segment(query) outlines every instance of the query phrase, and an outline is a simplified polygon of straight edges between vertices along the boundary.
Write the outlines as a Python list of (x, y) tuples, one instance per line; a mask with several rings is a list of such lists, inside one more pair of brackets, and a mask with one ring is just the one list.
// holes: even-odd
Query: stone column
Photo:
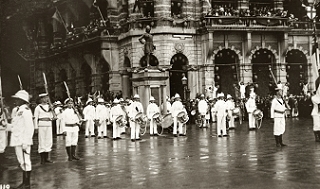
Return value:
[(161, 101), (163, 105), (161, 110), (162, 114), (163, 114), (165, 115), (167, 111), (167, 107), (166, 98), (167, 94), (166, 93), (166, 85), (160, 85), (160, 90), (162, 94), (162, 100), (161, 98), (159, 106), (161, 107)]
[(274, 0), (274, 10), (281, 10), (282, 11), (284, 9), (283, 4), (283, 0)]
[(249, 8), (249, 0), (238, 0), (238, 8), (244, 10), (250, 9)]
[(245, 43), (244, 41), (244, 48), (243, 52), (244, 62), (242, 66), (243, 80), (243, 81), (245, 84), (251, 81), (252, 83), (252, 66), (251, 61), (248, 56), (248, 55), (252, 49), (252, 41), (251, 32), (247, 32), (246, 39), (247, 39)]
[(171, 15), (171, 0), (154, 0), (154, 17), (167, 17)]
[(122, 73), (121, 74), (121, 82), (122, 90), (123, 98), (131, 97), (130, 96), (130, 88), (129, 77), (128, 73), (124, 72)]

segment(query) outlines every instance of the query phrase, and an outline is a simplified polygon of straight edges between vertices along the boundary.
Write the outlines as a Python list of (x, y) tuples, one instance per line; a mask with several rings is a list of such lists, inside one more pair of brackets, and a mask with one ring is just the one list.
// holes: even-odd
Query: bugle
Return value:
[(146, 125), (147, 121), (146, 120), (146, 116), (141, 112), (137, 113), (137, 114), (134, 119), (135, 122), (141, 125)]
[(155, 113), (152, 117), (152, 118), (157, 124), (161, 124), (162, 120), (161, 116), (159, 112)]
[(120, 116), (117, 116), (115, 120), (116, 124), (120, 127), (125, 127), (127, 123), (127, 121), (126, 121), (124, 116), (122, 115), (118, 115)]

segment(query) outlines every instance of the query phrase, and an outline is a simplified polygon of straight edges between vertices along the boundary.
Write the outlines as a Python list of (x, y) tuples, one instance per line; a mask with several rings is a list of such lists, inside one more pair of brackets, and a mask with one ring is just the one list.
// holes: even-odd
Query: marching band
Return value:
[[(167, 97), (160, 107), (153, 96), (150, 96), (148, 104), (145, 111), (138, 94), (134, 95), (133, 100), (126, 99), (126, 100), (115, 98), (110, 104), (101, 97), (91, 99), (89, 95), (84, 108), (80, 115), (73, 99), (68, 97), (64, 102), (64, 107), (60, 101), (53, 102), (53, 108), (49, 102), (47, 93), (39, 94), (40, 102), (32, 113), (28, 105), (30, 99), (28, 93), (23, 90), (19, 90), (13, 97), (17, 99), (16, 107), (13, 108), (11, 115), (12, 119), (11, 123), (7, 123), (5, 118), (7, 114), (1, 107), (0, 138), (0, 157), (3, 161), (3, 153), (8, 143), (8, 130), (12, 133), (10, 142), (10, 146), (15, 147), (17, 158), (21, 165), (23, 172), (23, 182), (21, 186), (26, 186), (30, 185), (30, 177), (31, 167), (30, 154), (33, 132), (38, 132), (38, 152), (41, 158), (41, 164), (48, 163), (53, 163), (49, 157), (49, 153), (52, 147), (53, 134), (64, 136), (68, 161), (81, 160), (76, 154), (76, 150), (78, 145), (79, 132), (83, 125), (84, 134), (85, 138), (96, 137), (99, 139), (105, 138), (109, 138), (107, 134), (107, 127), (112, 125), (112, 140), (118, 140), (122, 139), (121, 135), (126, 133), (127, 127), (130, 131), (130, 138), (132, 142), (141, 140), (142, 130), (148, 127), (151, 136), (162, 136), (164, 128), (173, 127), (172, 133), (174, 137), (183, 136), (187, 135), (186, 122), (193, 122), (189, 117), (196, 117), (201, 123), (200, 127), (204, 128), (216, 125), (217, 137), (229, 137), (228, 129), (236, 129), (235, 122), (235, 117), (242, 118), (238, 115), (248, 112), (249, 125), (248, 130), (260, 129), (263, 112), (257, 108), (255, 91), (251, 90), (248, 99), (239, 99), (244, 105), (245, 110), (235, 102), (230, 94), (225, 96), (223, 92), (218, 93), (216, 98), (207, 98), (202, 94), (186, 108), (182, 102), (179, 94), (175, 94), (172, 101)], [(283, 96), (282, 89), (276, 88), (276, 94), (272, 100), (270, 112), (271, 116), (274, 120), (274, 135), (276, 142), (276, 146), (280, 147), (285, 146), (282, 141), (282, 136), (285, 131), (285, 114), (288, 107), (283, 100)], [(314, 110), (312, 115), (314, 119), (314, 130), (316, 141), (320, 141), (319, 116), (319, 91), (312, 98), (314, 105)], [(207, 119), (208, 114), (212, 122), (216, 121), (216, 124), (210, 124)], [(165, 113), (163, 103), (167, 103)], [(260, 119), (260, 127), (255, 123)], [(159, 127), (163, 127), (160, 133)], [(56, 130), (52, 129), (55, 124)], [(52, 112), (55, 112), (56, 119)], [(169, 118), (172, 122), (168, 121)]]

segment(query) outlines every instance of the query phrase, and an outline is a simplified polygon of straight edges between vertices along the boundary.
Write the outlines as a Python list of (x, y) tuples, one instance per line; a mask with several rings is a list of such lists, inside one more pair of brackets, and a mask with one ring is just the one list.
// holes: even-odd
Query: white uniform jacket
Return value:
[(79, 118), (75, 112), (76, 111), (72, 108), (67, 108), (63, 111), (62, 116), (62, 120), (61, 124), (62, 128), (62, 132), (75, 132), (79, 131), (79, 127), (75, 125), (79, 124), (80, 121)]
[(181, 101), (175, 101), (172, 105), (171, 109), (172, 117), (177, 117), (178, 114), (182, 111), (184, 111), (184, 109), (183, 105)]
[(204, 100), (200, 100), (198, 104), (198, 112), (202, 115), (206, 115), (208, 109), (208, 105), (206, 101)]
[(226, 103), (227, 110), (232, 111), (234, 108), (235, 110), (235, 104), (233, 100), (227, 100)]
[(136, 115), (140, 112), (144, 113), (143, 107), (141, 102), (135, 101), (134, 102), (133, 101), (129, 107), (129, 118), (134, 120)]
[[(40, 104), (35, 108), (34, 113), (34, 123), (35, 129), (38, 129), (39, 125), (44, 126), (51, 126), (52, 124), (52, 122), (51, 121), (47, 121), (53, 118), (53, 115), (50, 109), (48, 104), (42, 105), (44, 104)], [(44, 120), (46, 121), (43, 121)]]
[(257, 109), (257, 108), (256, 104), (255, 99), (251, 98), (249, 98), (247, 102), (245, 104), (246, 108), (248, 113), (252, 113), (253, 111)]
[(107, 107), (104, 105), (98, 104), (96, 107), (95, 113), (96, 112), (95, 118), (100, 121), (98, 122), (101, 124), (102, 122), (107, 120), (107, 118), (108, 120), (110, 115), (108, 115), (109, 112)]
[(152, 118), (155, 113), (159, 113), (160, 111), (160, 110), (156, 103), (150, 103), (147, 108), (147, 112), (146, 112), (148, 119), (152, 119)]
[(117, 117), (121, 115), (124, 116), (125, 119), (125, 113), (122, 108), (120, 104), (116, 104), (118, 105), (112, 107), (110, 113), (110, 121), (113, 122), (114, 122)]
[(33, 143), (32, 137), (33, 137), (34, 132), (34, 128), (32, 112), (26, 104), (19, 106), (15, 111), (15, 115), (12, 119), (12, 127), (11, 132), (12, 130), (10, 145), (14, 147), (15, 146), (28, 145), (32, 145)]
[(313, 95), (311, 98), (311, 100), (313, 104), (313, 108), (311, 113), (312, 117), (313, 115), (317, 115), (320, 116), (320, 111), (319, 107), (320, 103), (320, 96), (318, 95)]
[(284, 103), (282, 99), (280, 98), (275, 97), (272, 101), (271, 104), (271, 118), (284, 118), (285, 116), (285, 112), (286, 108)]
[(93, 105), (87, 105), (83, 110), (84, 119), (87, 120), (91, 120), (95, 119), (96, 109)]
[(225, 101), (223, 100), (217, 100), (217, 101), (214, 106), (214, 110), (218, 113), (215, 115), (220, 116), (226, 116), (227, 114), (226, 115), (227, 106)]

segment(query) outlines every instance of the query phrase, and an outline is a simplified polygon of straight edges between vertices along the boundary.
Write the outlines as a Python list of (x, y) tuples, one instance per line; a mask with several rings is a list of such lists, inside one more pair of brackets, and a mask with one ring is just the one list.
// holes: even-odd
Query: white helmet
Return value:
[(176, 100), (176, 98), (180, 98), (180, 96), (177, 92), (174, 97)]
[(120, 103), (120, 100), (116, 98), (115, 98), (113, 102), (114, 103), (116, 104), (117, 102), (117, 104)]
[(149, 101), (155, 101), (155, 98), (152, 96), (151, 96)]
[(23, 90), (19, 90), (15, 95), (12, 95), (13, 98), (18, 98), (24, 101), (29, 103), (29, 93), (27, 91)]
[(102, 103), (105, 102), (103, 98), (98, 98), (98, 103)]
[(140, 98), (138, 94), (135, 94), (133, 98), (137, 98), (138, 100)]

